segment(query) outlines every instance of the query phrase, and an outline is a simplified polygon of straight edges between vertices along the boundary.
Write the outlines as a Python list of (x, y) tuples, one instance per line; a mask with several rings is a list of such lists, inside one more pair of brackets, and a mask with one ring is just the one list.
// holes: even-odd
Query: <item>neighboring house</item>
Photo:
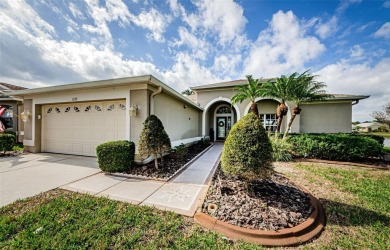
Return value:
[(376, 122), (367, 122), (363, 123), (357, 124), (353, 126), (353, 129), (358, 131), (361, 132), (370, 132), (378, 130), (381, 126), (381, 124)]
[[(224, 140), (233, 124), (249, 111), (249, 100), (231, 107), (230, 99), (235, 93), (234, 87), (245, 84), (245, 80), (234, 81), (193, 87), (195, 95), (185, 97), (151, 75), (80, 83), (49, 87), (16, 91), (11, 94), (24, 100), (24, 112), (32, 114), (31, 118), (24, 123), (24, 144), (26, 149), (33, 152), (50, 152), (94, 156), (96, 146), (103, 142), (111, 140), (130, 140), (137, 143), (145, 120), (149, 115), (154, 114), (161, 120), (172, 142), (173, 146), (197, 140), (204, 136), (209, 136), (213, 139)], [(296, 119), (292, 128), (292, 132), (351, 132), (352, 104), (369, 96), (358, 96), (336, 95), (335, 98), (314, 104), (305, 104), (301, 115)], [(267, 130), (274, 130), (276, 118), (275, 112), (278, 100), (259, 99), (258, 103), (262, 121)], [(283, 126), (292, 114), (289, 112)], [(288, 103), (290, 110), (293, 105)]]
[(23, 112), (23, 106), (22, 99), (9, 96), (9, 92), (17, 90), (23, 90), (27, 88), (5, 83), (0, 82), (0, 105), (7, 109), (5, 113), (0, 117), (1, 122), (5, 125), (6, 130), (11, 131), (15, 131), (18, 135), (18, 141), (23, 142), (23, 123), (19, 121), (18, 117), (21, 112)]

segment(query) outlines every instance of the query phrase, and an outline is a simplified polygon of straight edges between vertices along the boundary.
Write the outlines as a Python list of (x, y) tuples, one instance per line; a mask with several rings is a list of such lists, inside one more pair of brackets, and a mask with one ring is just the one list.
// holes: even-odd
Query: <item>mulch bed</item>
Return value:
[(155, 169), (154, 161), (144, 165), (136, 165), (125, 174), (128, 174), (151, 178), (162, 179), (168, 179), (173, 176), (176, 172), (188, 162), (208, 147), (211, 145), (209, 144), (200, 142), (195, 144), (191, 145), (187, 148), (187, 153), (184, 155), (180, 155), (174, 151), (168, 155), (164, 156), (164, 163), (162, 166), (159, 159), (159, 169)]
[(5, 154), (2, 152), (0, 152), (0, 158), (11, 157), (22, 155), (25, 155), (30, 153), (27, 151), (22, 151), (18, 150), (16, 151), (6, 151)]
[[(203, 212), (222, 221), (238, 226), (252, 229), (267, 230), (277, 230), (285, 228), (290, 228), (302, 223), (309, 217), (312, 212), (312, 208), (309, 196), (303, 192), (288, 179), (281, 174), (275, 173), (268, 180), (257, 180), (249, 182), (246, 189), (244, 179), (236, 177), (228, 177), (224, 175), (219, 166), (216, 172), (202, 207)], [(214, 203), (217, 207), (215, 211), (212, 210)]]

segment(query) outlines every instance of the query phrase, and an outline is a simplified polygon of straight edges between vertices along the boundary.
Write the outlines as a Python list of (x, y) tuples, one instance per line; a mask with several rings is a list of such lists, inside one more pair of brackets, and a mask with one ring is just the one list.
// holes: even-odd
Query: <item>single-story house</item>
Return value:
[(366, 123), (362, 123), (354, 125), (353, 125), (352, 129), (361, 132), (370, 132), (378, 130), (381, 126), (381, 124), (376, 122), (364, 122)]
[(21, 112), (23, 112), (23, 104), (22, 99), (13, 97), (8, 94), (12, 91), (21, 90), (27, 89), (26, 88), (6, 83), (0, 82), (0, 106), (7, 108), (5, 112), (0, 118), (0, 119), (4, 126), (7, 131), (13, 131), (17, 133), (19, 142), (23, 142), (23, 124), (18, 117)]
[[(103, 142), (113, 140), (130, 140), (137, 143), (145, 120), (149, 115), (153, 114), (160, 118), (172, 142), (173, 146), (198, 140), (205, 135), (215, 140), (224, 140), (234, 123), (249, 112), (249, 100), (237, 105), (231, 105), (230, 98), (234, 95), (236, 86), (246, 84), (245, 80), (205, 85), (192, 88), (196, 95), (187, 98), (151, 75), (63, 85), (15, 91), (11, 95), (23, 99), (25, 112), (32, 115), (24, 124), (24, 144), (26, 149), (32, 152), (48, 152), (94, 156), (96, 146)], [(321, 102), (303, 105), (300, 117), (296, 119), (292, 128), (292, 132), (351, 132), (352, 105), (369, 96), (336, 95), (335, 98)], [(258, 104), (262, 120), (266, 128), (273, 131), (276, 118), (275, 113), (277, 100), (259, 99)], [(291, 111), (293, 104), (288, 102)], [(292, 115), (289, 110), (288, 119)]]

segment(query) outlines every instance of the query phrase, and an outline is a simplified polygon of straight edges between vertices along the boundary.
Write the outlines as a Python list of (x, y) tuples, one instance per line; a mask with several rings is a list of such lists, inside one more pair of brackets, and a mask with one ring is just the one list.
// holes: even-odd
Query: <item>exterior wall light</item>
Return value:
[(24, 123), (28, 123), (30, 120), (31, 114), (30, 110), (29, 110), (22, 112), (20, 116), (21, 116), (21, 118)]
[(138, 105), (134, 105), (130, 107), (129, 110), (129, 116), (131, 117), (135, 117), (137, 114), (137, 112), (139, 109)]

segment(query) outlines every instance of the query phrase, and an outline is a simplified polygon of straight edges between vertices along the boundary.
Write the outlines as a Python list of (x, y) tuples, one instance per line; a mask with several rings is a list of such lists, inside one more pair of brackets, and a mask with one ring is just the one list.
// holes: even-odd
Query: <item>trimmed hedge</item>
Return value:
[(367, 134), (355, 133), (351, 133), (351, 135), (358, 136), (368, 137), (373, 139), (377, 141), (382, 147), (384, 146), (384, 142), (385, 138), (382, 136), (371, 134)]
[(10, 151), (14, 148), (13, 147), (15, 141), (15, 137), (14, 135), (5, 133), (6, 134), (0, 134), (0, 152)]
[(96, 151), (98, 157), (98, 161), (99, 167), (102, 171), (107, 172), (121, 172), (125, 171), (129, 169), (133, 166), (134, 162), (135, 148), (135, 144), (130, 141), (110, 141), (97, 146)]
[(221, 167), (223, 172), (228, 175), (239, 176), (248, 179), (267, 178), (272, 171), (272, 145), (258, 117), (256, 117), (253, 113), (249, 113), (237, 122), (232, 128), (225, 142), (223, 149), (221, 160)]
[(370, 157), (376, 157), (380, 155), (382, 150), (382, 147), (378, 141), (367, 136), (358, 136), (350, 134), (302, 134), (298, 135), (294, 135), (289, 137), (288, 141), (293, 144), (293, 151), (297, 156), (330, 160), (349, 161), (359, 160)]

